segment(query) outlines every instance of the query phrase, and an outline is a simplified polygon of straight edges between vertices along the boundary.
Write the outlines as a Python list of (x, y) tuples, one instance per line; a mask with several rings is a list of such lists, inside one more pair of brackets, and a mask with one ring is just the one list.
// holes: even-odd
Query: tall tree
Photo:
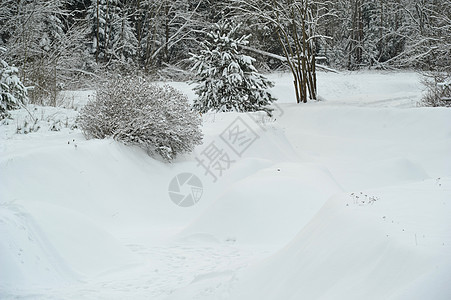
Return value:
[(139, 14), (137, 28), (139, 39), (141, 59), (144, 65), (145, 69), (149, 70), (154, 67), (176, 62), (189, 57), (186, 49), (199, 48), (198, 36), (202, 29), (206, 26), (202, 21), (203, 17), (202, 10), (205, 6), (205, 0), (196, 0), (154, 1), (144, 0), (139, 3)]
[(132, 12), (130, 8), (125, 5), (125, 1), (115, 0), (94, 0), (91, 4), (88, 10), (87, 20), (90, 23), (91, 31), (89, 35), (92, 40), (91, 51), (95, 56), (97, 64), (101, 62), (108, 64), (113, 62), (117, 62), (122, 65), (131, 65), (137, 52), (137, 41), (133, 27), (130, 22)]
[(7, 1), (3, 4), (8, 8), (0, 16), (2, 42), (8, 50), (6, 55), (13, 65), (20, 67), (20, 79), (24, 84), (34, 86), (30, 94), (32, 102), (52, 102), (49, 104), (55, 104), (57, 85), (61, 79), (61, 69), (67, 70), (74, 68), (65, 64), (69, 62), (75, 63), (78, 59), (79, 50), (83, 45), (80, 32), (84, 31), (79, 27), (69, 27), (67, 20), (70, 12), (65, 9), (66, 1), (49, 0), (48, 1)]

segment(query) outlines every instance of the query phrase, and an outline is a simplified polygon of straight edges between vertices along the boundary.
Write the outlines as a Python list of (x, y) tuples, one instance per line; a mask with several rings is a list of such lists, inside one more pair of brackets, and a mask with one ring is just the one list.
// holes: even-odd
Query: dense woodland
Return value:
[(170, 0), (1, 0), (0, 17), (0, 47), (4, 49), (3, 58), (11, 65), (19, 68), (20, 80), (26, 85), (35, 87), (31, 96), (35, 99), (50, 99), (60, 89), (78, 86), (106, 73), (111, 74), (122, 73), (164, 76), (189, 74), (192, 63), (189, 59), (192, 54), (198, 53), (209, 29), (220, 20), (227, 19), (241, 24), (241, 34), (248, 35), (249, 45), (242, 49), (258, 60), (256, 64), (261, 71), (287, 68), (303, 77), (302, 70), (319, 66), (341, 69), (379, 68), (383, 69), (404, 68), (445, 71), (451, 67), (451, 2), (446, 0), (337, 0), (333, 1), (291, 0), (278, 1), (274, 0)]

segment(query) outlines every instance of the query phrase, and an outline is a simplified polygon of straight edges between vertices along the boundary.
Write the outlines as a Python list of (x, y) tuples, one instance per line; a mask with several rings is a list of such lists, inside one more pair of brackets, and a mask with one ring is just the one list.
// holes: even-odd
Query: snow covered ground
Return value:
[[(319, 102), (296, 105), (290, 74), (270, 74), (270, 78), (277, 83), (272, 92), (279, 100), (272, 119), (260, 114), (207, 114), (203, 116), (204, 144), (170, 165), (149, 157), (141, 149), (124, 146), (112, 140), (86, 140), (74, 125), (78, 109), (92, 96), (92, 92), (66, 92), (62, 100), (67, 108), (30, 107), (28, 112), (21, 110), (13, 112), (14, 119), (0, 125), (0, 299), (365, 299), (451, 299), (451, 109), (417, 107), (422, 91), (418, 74), (406, 72), (388, 73), (360, 72), (356, 73), (319, 73), (318, 78)], [(202, 192), (199, 202), (189, 207), (179, 207), (171, 201), (168, 189), (172, 178), (183, 173), (195, 174), (202, 182), (203, 190), (182, 188), (178, 193)], [(199, 161), (205, 162), (214, 149), (220, 150), (222, 170), (203, 168)], [(183, 83), (171, 83), (192, 98), (191, 87)], [(32, 123), (29, 113), (38, 120)], [(244, 137), (232, 134), (242, 132)]]

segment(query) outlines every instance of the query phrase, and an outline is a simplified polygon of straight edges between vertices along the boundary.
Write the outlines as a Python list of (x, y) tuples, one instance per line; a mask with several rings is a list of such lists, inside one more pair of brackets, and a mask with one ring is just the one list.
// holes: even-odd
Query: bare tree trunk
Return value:
[(138, 17), (136, 18), (138, 18), (136, 22), (136, 28), (137, 48), (137, 56), (139, 60), (141, 57), (141, 51), (142, 33), (142, 29), (141, 2), (140, 0), (137, 0), (136, 6), (136, 10)]
[[(275, 27), (278, 39), (293, 77), (293, 82), (297, 103), (306, 103), (308, 98), (312, 99), (316, 99), (316, 74), (314, 74), (316, 61), (314, 57), (314, 50), (308, 36), (313, 36), (312, 30), (308, 23), (311, 21), (312, 16), (309, 12), (310, 9), (308, 0), (300, 1), (291, 0), (286, 3), (288, 9), (284, 10), (276, 0), (272, 1), (275, 12), (275, 17), (271, 21)], [(284, 26), (284, 22), (291, 24), (287, 27)], [(285, 11), (285, 15), (281, 14)]]
[(96, 59), (96, 63), (98, 63), (98, 58), (100, 49), (99, 42), (100, 44), (99, 37), (99, 29), (100, 31), (99, 24), (100, 24), (99, 17), (99, 0), (97, 0), (96, 11), (96, 19), (97, 17), (96, 24), (96, 53), (95, 57)]
[(168, 50), (170, 34), (169, 29), (169, 6), (167, 2), (165, 2), (165, 11), (164, 9), (165, 15), (165, 43), (164, 50), (165, 58), (166, 62), (169, 62), (169, 48)]
[(105, 26), (104, 30), (105, 30), (104, 57), (103, 61), (106, 62), (108, 61), (107, 51), (109, 47), (110, 40), (112, 31), (112, 26), (110, 16), (110, 4), (109, 0), (107, 0), (106, 4), (105, 21)]

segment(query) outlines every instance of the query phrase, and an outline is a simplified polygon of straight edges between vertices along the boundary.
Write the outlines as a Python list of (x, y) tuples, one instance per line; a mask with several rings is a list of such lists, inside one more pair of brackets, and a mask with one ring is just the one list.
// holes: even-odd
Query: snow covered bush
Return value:
[(96, 99), (87, 103), (80, 113), (79, 124), (86, 138), (100, 138), (113, 137), (114, 139), (129, 145), (137, 145), (144, 149), (150, 154), (158, 153), (163, 159), (169, 161), (175, 158), (178, 154), (192, 151), (196, 145), (201, 144), (202, 134), (200, 129), (201, 121), (200, 115), (196, 112), (192, 111), (188, 103), (187, 97), (175, 89), (167, 85), (161, 86), (151, 83), (140, 77), (127, 77), (111, 80), (97, 90)]
[(8, 110), (14, 109), (18, 108), (20, 104), (24, 105), (28, 103), (27, 89), (22, 83), (17, 75), (19, 70), (16, 67), (10, 66), (8, 64), (2, 57), (6, 50), (6, 49), (0, 47), (0, 119), (5, 118), (8, 114)]
[(438, 107), (438, 106), (451, 107), (451, 72), (435, 72), (431, 74), (426, 74), (423, 83), (426, 87), (426, 92), (422, 100), (423, 105), (427, 106)]
[(249, 36), (242, 36), (238, 37), (238, 32), (239, 26), (234, 24), (229, 21), (221, 21), (214, 25), (214, 29), (207, 34), (207, 39), (202, 45), (203, 49), (199, 55), (192, 55), (192, 59), (195, 63), (193, 69), (196, 73), (196, 79), (197, 85), (194, 89), (198, 97), (194, 103), (194, 108), (203, 113), (211, 110), (216, 111), (236, 111), (240, 112), (257, 111), (263, 110), (269, 114), (271, 110), (267, 106), (276, 99), (266, 90), (274, 85), (273, 83), (260, 74), (253, 65), (255, 59), (249, 56), (240, 53), (241, 47), (247, 45)]

